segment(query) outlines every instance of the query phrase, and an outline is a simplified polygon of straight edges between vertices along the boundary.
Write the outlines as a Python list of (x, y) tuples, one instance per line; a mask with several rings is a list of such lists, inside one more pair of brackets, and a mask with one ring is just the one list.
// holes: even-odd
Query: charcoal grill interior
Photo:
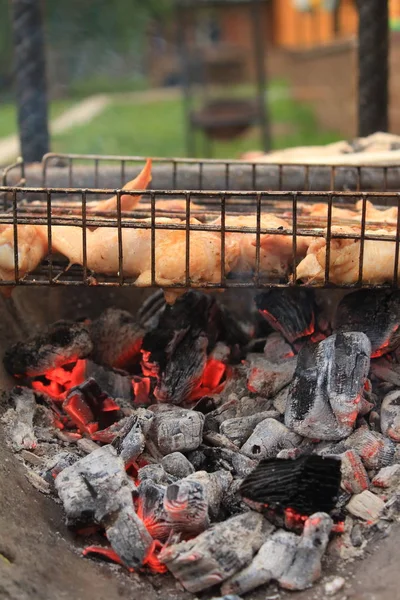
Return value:
[[(0, 596), (11, 600), (69, 598), (105, 600), (112, 598), (130, 599), (141, 593), (148, 599), (195, 600), (195, 596), (181, 590), (170, 576), (160, 575), (149, 578), (114, 570), (106, 565), (82, 559), (75, 541), (64, 525), (61, 507), (35, 490), (25, 476), (23, 467), (7, 447), (0, 434), (1, 461), (0, 467)], [(227, 192), (233, 189), (248, 189), (248, 194), (234, 196), (240, 200), (231, 207), (229, 193), (182, 194), (185, 199), (203, 199), (209, 210), (220, 211), (222, 197), (227, 207), (235, 212), (269, 202), (275, 208), (277, 202), (292, 208), (303, 195), (316, 201), (350, 204), (361, 197), (382, 205), (399, 203), (396, 189), (400, 189), (400, 173), (398, 167), (373, 169), (312, 167), (290, 166), (240, 165), (236, 163), (177, 161), (160, 161), (155, 164), (152, 192), (148, 196), (150, 200), (163, 195), (158, 189), (223, 189)], [(60, 318), (97, 317), (106, 307), (114, 306), (135, 312), (150, 291), (127, 287), (130, 282), (103, 280), (95, 287), (89, 286), (83, 269), (65, 271), (65, 264), (54, 259), (41, 265), (38, 272), (29, 276), (14, 291), (12, 299), (0, 297), (0, 357), (14, 341), (25, 339), (29, 335)], [(71, 215), (57, 214), (56, 200), (67, 196), (67, 188), (97, 189), (105, 198), (138, 171), (137, 160), (88, 158), (50, 155), (39, 165), (26, 167), (19, 163), (5, 171), (1, 223), (27, 223), (34, 218), (46, 220), (50, 197), (54, 224), (59, 219), (83, 220), (81, 216), (76, 217), (71, 203)], [(347, 597), (365, 600), (387, 600), (397, 597), (399, 582), (397, 562), (397, 537), (400, 530), (398, 525), (393, 527), (390, 536), (377, 544), (370, 555), (339, 573), (333, 561), (325, 572), (348, 575)], [(254, 279), (244, 285), (234, 281), (224, 287), (247, 287), (247, 290), (228, 290), (222, 298), (237, 308), (238, 298), (242, 298), (242, 306), (248, 304), (257, 290)], [(7, 391), (14, 384), (0, 362), (0, 388)], [(310, 593), (317, 599), (325, 598), (323, 585), (319, 584)], [(260, 600), (266, 597), (262, 588), (245, 597), (251, 600)], [(68, 200), (81, 202), (82, 192), (68, 191)], [(28, 197), (44, 202), (33, 211), (26, 201)], [(306, 591), (294, 595), (300, 600), (308, 600), (310, 592)], [(109, 218), (120, 223), (123, 215), (119, 213)], [(280, 591), (280, 598), (295, 597), (289, 593)], [(270, 187), (283, 193), (264, 193)], [(90, 225), (92, 216), (86, 215), (86, 225)], [(298, 223), (293, 226), (292, 235), (296, 236)], [(97, 193), (86, 191), (87, 199)], [(320, 190), (309, 194), (309, 188)], [(42, 186), (51, 186), (45, 193)]]
[[(0, 436), (1, 459), (0, 464), (0, 553), (6, 560), (0, 557), (0, 597), (15, 600), (53, 600), (57, 598), (77, 598), (84, 600), (107, 600), (118, 598), (129, 600), (141, 593), (150, 600), (164, 598), (171, 600), (195, 600), (195, 596), (181, 590), (171, 575), (131, 575), (99, 562), (80, 557), (81, 545), (65, 527), (62, 507), (36, 490), (26, 478), (24, 467), (7, 447), (1, 429)], [(12, 304), (9, 299), (0, 298), (0, 345), (1, 357), (14, 341), (26, 339), (26, 336), (61, 318), (97, 317), (106, 307), (113, 306), (135, 312), (149, 292), (136, 289), (86, 289), (82, 287), (21, 287), (15, 290)], [(397, 543), (400, 527), (394, 525), (388, 538), (380, 540), (365, 559), (338, 571), (334, 562), (324, 567), (324, 574), (343, 574), (349, 582), (346, 591), (349, 598), (368, 600), (390, 600), (395, 598), (398, 590)], [(249, 291), (230, 290), (223, 299), (232, 306), (237, 306), (239, 293), (246, 305), (250, 302)], [(0, 386), (3, 391), (11, 388), (15, 383), (5, 373), (1, 359)], [(310, 599), (310, 591), (295, 593), (280, 591), (280, 598)], [(265, 589), (261, 588), (244, 596), (250, 600), (265, 600)], [(314, 599), (322, 600), (325, 596), (323, 582), (314, 587), (311, 593)], [(208, 599), (212, 597), (210, 593), (200, 596)]]

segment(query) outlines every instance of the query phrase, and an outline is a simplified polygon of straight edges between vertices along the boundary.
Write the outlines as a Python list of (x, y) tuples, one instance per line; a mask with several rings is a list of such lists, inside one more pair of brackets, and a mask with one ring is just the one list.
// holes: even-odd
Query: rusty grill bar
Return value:
[[(139, 171), (144, 162), (142, 157), (121, 157), (49, 154), (45, 156), (40, 165), (25, 165), (19, 161), (4, 170), (0, 192), (0, 228), (9, 225), (13, 226), (14, 260), (14, 278), (0, 281), (0, 286), (23, 285), (79, 285), (122, 286), (135, 285), (135, 278), (124, 276), (123, 233), (125, 229), (150, 230), (151, 286), (157, 286), (156, 263), (156, 230), (184, 230), (186, 243), (185, 272), (184, 281), (161, 286), (168, 288), (245, 288), (286, 287), (300, 284), (296, 279), (296, 253), (299, 237), (324, 237), (326, 241), (325, 278), (320, 287), (398, 287), (400, 213), (398, 209), (397, 226), (387, 233), (373, 232), (383, 227), (379, 222), (366, 222), (366, 204), (369, 199), (376, 207), (400, 205), (400, 166), (373, 167), (367, 166), (270, 165), (225, 161), (178, 159), (154, 159), (153, 188), (142, 192), (123, 190), (124, 195), (140, 196), (149, 208), (128, 213), (121, 210), (122, 190), (118, 187), (97, 187), (109, 177), (113, 184), (118, 177), (120, 186)], [(69, 268), (67, 259), (50, 254), (34, 272), (21, 277), (18, 225), (43, 225), (47, 227), (48, 246), (52, 247), (52, 227), (59, 225), (82, 227), (83, 265)], [(221, 272), (219, 282), (206, 281), (200, 285), (191, 281), (189, 269), (191, 240), (194, 231), (210, 231), (220, 233)], [(90, 272), (87, 262), (87, 232), (89, 228), (116, 227), (118, 234), (118, 271), (112, 277)], [(260, 241), (263, 234), (291, 236), (292, 242), (291, 277), (284, 280), (267, 280), (260, 269)], [(393, 278), (380, 286), (363, 282), (365, 240), (395, 243)], [(330, 282), (331, 246), (335, 239), (360, 240), (358, 281), (354, 283), (337, 285)], [(225, 269), (226, 236), (229, 232), (255, 236), (255, 271), (232, 279)], [(332, 231), (334, 207), (351, 207), (362, 199), (361, 228), (351, 233)], [(327, 217), (307, 217), (299, 214), (299, 203), (324, 202), (327, 206)], [(108, 197), (117, 195), (117, 211), (93, 212), (90, 207), (90, 201)], [(261, 218), (265, 212), (284, 217), (290, 226), (280, 230), (263, 228)], [(243, 227), (226, 225), (227, 215), (250, 215), (255, 216), (255, 227)], [(185, 208), (181, 210), (156, 209), (156, 202), (162, 199), (181, 199)], [(293, 168), (297, 178), (302, 171), (304, 189), (286, 190), (288, 174)], [(205, 188), (213, 174), (223, 179), (225, 189), (218, 190)], [(231, 186), (246, 174), (248, 190), (234, 191)], [(156, 223), (158, 216), (181, 218), (181, 223)], [(161, 189), (158, 184), (170, 178), (171, 188)], [(58, 177), (69, 184), (65, 186), (50, 185)], [(272, 174), (270, 187), (265, 185), (265, 172)], [(182, 187), (182, 182), (192, 182), (191, 189)], [(220, 225), (209, 223), (216, 217), (220, 217)], [(83, 182), (91, 182), (93, 186), (77, 186)], [(320, 182), (323, 173), (327, 189)], [(342, 225), (355, 225), (350, 221), (342, 221)], [(42, 185), (29, 185), (39, 179)], [(136, 221), (142, 218), (150, 219), (146, 223)], [(191, 202), (198, 204), (201, 208), (191, 207)], [(192, 216), (201, 222), (191, 223)]]

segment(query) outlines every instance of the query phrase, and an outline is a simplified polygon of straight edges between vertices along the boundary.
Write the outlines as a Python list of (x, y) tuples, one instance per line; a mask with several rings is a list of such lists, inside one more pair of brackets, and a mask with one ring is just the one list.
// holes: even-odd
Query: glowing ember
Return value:
[(86, 364), (86, 360), (81, 359), (73, 363), (66, 364), (47, 371), (43, 376), (35, 378), (31, 384), (34, 390), (47, 394), (54, 400), (63, 401), (71, 388), (83, 383), (85, 379)]
[(213, 393), (220, 393), (223, 389), (226, 382), (226, 378), (228, 374), (228, 368), (224, 363), (215, 359), (209, 359), (207, 362), (200, 380), (190, 395), (190, 401), (194, 401)]
[(394, 334), (398, 331), (399, 327), (398, 323), (393, 329), (392, 333), (384, 343), (376, 350), (371, 354), (371, 358), (376, 358), (380, 357), (390, 350), (391, 339), (393, 334)]
[[(130, 572), (134, 572), (134, 569), (126, 566), (116, 552), (111, 548), (96, 545), (92, 545), (85, 548), (82, 552), (82, 556), (96, 556), (106, 560), (123, 566)], [(164, 546), (156, 540), (152, 544), (148, 553), (143, 562), (143, 567), (147, 567), (151, 571), (157, 573), (164, 573), (167, 571), (167, 567), (158, 560), (158, 554)]]

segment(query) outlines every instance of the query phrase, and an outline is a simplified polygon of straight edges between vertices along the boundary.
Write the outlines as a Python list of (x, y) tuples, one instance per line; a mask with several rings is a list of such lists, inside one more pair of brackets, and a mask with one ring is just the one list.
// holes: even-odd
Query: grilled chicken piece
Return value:
[[(186, 230), (169, 230), (155, 229), (155, 281), (157, 285), (166, 286), (186, 283)], [(221, 276), (221, 251), (220, 234), (216, 232), (190, 231), (190, 248), (189, 275), (192, 286), (200, 286), (203, 282), (218, 283)], [(151, 286), (151, 229), (122, 228), (123, 274), (129, 277), (137, 277), (136, 286)], [(117, 275), (119, 271), (118, 250), (118, 229), (106, 227), (86, 232), (87, 250), (87, 267), (97, 273), (112, 275)], [(52, 243), (55, 250), (68, 257), (71, 264), (83, 264), (82, 228), (56, 225), (52, 230)], [(225, 251), (225, 268), (228, 273), (237, 260), (239, 251), (237, 239), (227, 240)], [(179, 219), (156, 217), (155, 225), (181, 223)], [(182, 288), (174, 291), (169, 297), (173, 299), (186, 290)], [(151, 223), (151, 219), (138, 219), (138, 223)], [(199, 223), (194, 218), (191, 223)]]
[[(43, 235), (38, 234), (39, 227), (34, 225), (17, 225), (18, 247), (18, 259), (19, 277), (21, 278), (36, 268), (47, 252), (47, 228), (42, 228), (45, 230)], [(0, 226), (0, 279), (4, 281), (10, 280), (14, 280), (15, 276), (14, 241), (14, 226), (9, 224)]]
[[(27, 273), (35, 270), (48, 251), (48, 231), (47, 226), (25, 225), (19, 225), (17, 229), (18, 239), (18, 265), (20, 278), (24, 277)], [(14, 271), (14, 225), (7, 225), (0, 226), (0, 279), (4, 281), (14, 280), (15, 276)], [(148, 160), (144, 168), (138, 176), (124, 186), (124, 190), (145, 189), (151, 180), (151, 160)], [(117, 209), (117, 195), (109, 199), (93, 203), (91, 208), (100, 211)], [(132, 210), (140, 200), (140, 196), (133, 196), (121, 194), (121, 210)], [(0, 290), (9, 294), (10, 288)]]
[[(260, 228), (274, 230), (278, 233), (260, 234), (260, 274), (276, 279), (287, 275), (293, 254), (293, 241), (291, 235), (280, 235), (279, 231), (291, 228), (288, 222), (272, 214), (264, 213), (261, 217)], [(226, 234), (226, 240), (236, 240), (240, 248), (240, 253), (237, 261), (232, 270), (234, 272), (256, 271), (256, 246), (257, 242), (255, 233), (228, 232)], [(256, 215), (225, 216), (225, 227), (256, 228), (257, 221)], [(297, 238), (297, 255), (303, 257), (307, 251), (309, 238)], [(212, 222), (217, 225), (221, 225), (221, 217)]]
[[(393, 280), (395, 255), (395, 241), (382, 241), (364, 240), (364, 247), (362, 282), (366, 284), (379, 284)], [(331, 241), (329, 276), (329, 282), (337, 284), (349, 284), (357, 282), (359, 276), (360, 240), (354, 239), (333, 239)], [(318, 284), (324, 282), (326, 258), (326, 238), (314, 238), (309, 247), (307, 255), (299, 264), (296, 271), (297, 279), (310, 284)], [(360, 234), (360, 227), (341, 227), (333, 226), (331, 234)], [(394, 234), (394, 230), (381, 229), (372, 231), (365, 230), (367, 234), (382, 235)]]
[[(397, 225), (397, 207), (391, 207), (384, 210), (375, 208), (375, 207), (368, 199), (366, 202), (366, 222), (368, 223), (375, 222), (376, 223)], [(341, 220), (351, 220), (361, 223), (363, 202), (364, 201), (360, 200), (355, 204), (355, 210), (353, 210), (332, 206), (332, 220), (336, 223)], [(299, 206), (302, 215), (308, 215), (306, 216), (327, 218), (328, 214), (328, 204), (324, 203), (318, 203), (314, 204), (303, 204)]]

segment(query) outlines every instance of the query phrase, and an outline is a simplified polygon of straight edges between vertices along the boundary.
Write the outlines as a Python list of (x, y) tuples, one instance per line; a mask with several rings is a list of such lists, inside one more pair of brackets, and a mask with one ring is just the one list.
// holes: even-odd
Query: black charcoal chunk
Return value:
[(264, 291), (256, 296), (255, 301), (257, 307), (259, 311), (268, 322), (272, 328), (282, 333), (286, 340), (292, 343), (301, 338), (309, 336), (314, 333), (315, 329), (316, 316), (315, 291), (310, 289), (292, 288), (287, 289), (272, 289)]
[(92, 322), (89, 328), (90, 336), (93, 343), (93, 349), (91, 355), (91, 359), (96, 363), (116, 368), (122, 368), (136, 361), (140, 358), (140, 351), (142, 339), (144, 335), (144, 330), (129, 312), (115, 308), (109, 308), (103, 312), (99, 318)]
[(269, 507), (279, 509), (290, 508), (303, 515), (309, 515), (318, 511), (329, 512), (334, 508), (338, 494), (341, 478), (341, 461), (332, 457), (323, 457), (316, 455), (307, 455), (293, 460), (275, 459), (262, 460), (252, 473), (246, 477), (241, 487), (241, 495), (246, 499)]
[(357, 331), (365, 333), (371, 342), (371, 349), (372, 355), (380, 355), (395, 349), (400, 343), (400, 295), (399, 291), (377, 290), (358, 290), (345, 296), (341, 301), (338, 306), (334, 321), (334, 328), (338, 331)]
[(93, 348), (88, 330), (83, 324), (66, 321), (57, 321), (44, 332), (28, 340), (14, 344), (6, 351), (3, 361), (7, 372), (14, 376), (36, 376), (44, 374), (49, 370), (75, 361), (88, 356)]

